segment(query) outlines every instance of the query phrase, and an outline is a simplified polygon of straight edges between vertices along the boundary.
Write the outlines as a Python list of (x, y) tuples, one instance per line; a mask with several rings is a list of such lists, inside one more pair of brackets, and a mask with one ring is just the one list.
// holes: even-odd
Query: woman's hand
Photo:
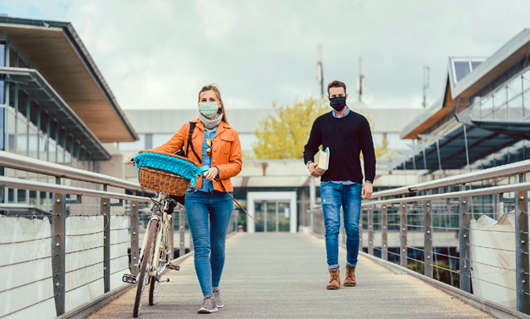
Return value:
[(213, 168), (209, 168), (209, 169), (205, 175), (205, 178), (209, 181), (213, 181), (217, 176), (219, 172), (217, 167), (211, 167)]
[(129, 164), (133, 164), (133, 157), (139, 154), (139, 152), (135, 152), (137, 153), (133, 153), (128, 156), (127, 161), (126, 163)]

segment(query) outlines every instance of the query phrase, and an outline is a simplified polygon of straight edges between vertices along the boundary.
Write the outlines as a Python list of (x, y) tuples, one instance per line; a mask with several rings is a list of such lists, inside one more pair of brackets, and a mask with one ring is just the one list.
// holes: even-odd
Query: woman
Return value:
[[(198, 164), (209, 168), (204, 178), (200, 177), (194, 189), (188, 189), (185, 195), (185, 209), (192, 236), (195, 251), (194, 256), (195, 268), (204, 298), (198, 313), (212, 313), (224, 306), (221, 300), (219, 286), (225, 259), (225, 239), (233, 208), (233, 204), (228, 192), (234, 192), (230, 179), (235, 176), (241, 171), (242, 161), (240, 141), (236, 130), (229, 126), (220, 92), (214, 85), (208, 85), (201, 89), (198, 96), (198, 103), (199, 117), (192, 121), (195, 126), (187, 155), (188, 159)], [(190, 123), (188, 122), (182, 126), (176, 134), (166, 143), (149, 151), (173, 154), (182, 147), (186, 149)]]

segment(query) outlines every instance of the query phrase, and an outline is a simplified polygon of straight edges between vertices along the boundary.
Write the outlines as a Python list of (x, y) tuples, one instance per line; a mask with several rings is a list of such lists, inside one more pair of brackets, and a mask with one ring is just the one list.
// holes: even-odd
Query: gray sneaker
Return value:
[(215, 299), (214, 295), (209, 295), (211, 296), (204, 297), (203, 302), (200, 309), (198, 311), (199, 314), (206, 314), (213, 313), (218, 311), (218, 307), (216, 305)]
[(220, 289), (218, 288), (214, 288), (213, 291), (213, 293), (217, 307), (220, 308), (224, 307), (224, 305), (221, 298), (220, 293)]

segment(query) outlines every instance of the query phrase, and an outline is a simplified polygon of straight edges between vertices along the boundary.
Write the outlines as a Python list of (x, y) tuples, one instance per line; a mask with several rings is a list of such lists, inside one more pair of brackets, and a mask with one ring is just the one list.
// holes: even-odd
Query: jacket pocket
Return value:
[(225, 136), (221, 137), (222, 144), (221, 146), (221, 150), (225, 155), (230, 153), (230, 152), (234, 138), (231, 136)]

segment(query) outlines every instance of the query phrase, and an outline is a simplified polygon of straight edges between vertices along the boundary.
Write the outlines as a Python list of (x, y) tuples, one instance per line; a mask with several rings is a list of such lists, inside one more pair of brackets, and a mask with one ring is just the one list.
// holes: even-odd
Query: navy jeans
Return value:
[(361, 194), (362, 184), (358, 183), (347, 185), (330, 182), (321, 182), (321, 201), (326, 232), (325, 237), (328, 269), (339, 268), (338, 255), (338, 239), (340, 227), (340, 208), (343, 208), (344, 225), (346, 234), (347, 264), (351, 266), (356, 266), (358, 257), (359, 247), (359, 224), (361, 204)]
[(212, 294), (213, 288), (218, 288), (221, 277), (225, 259), (225, 242), (233, 206), (232, 201), (228, 194), (216, 191), (212, 192), (188, 191), (185, 196), (185, 211), (190, 228), (194, 247), (194, 261), (196, 273), (204, 296), (208, 296)]

